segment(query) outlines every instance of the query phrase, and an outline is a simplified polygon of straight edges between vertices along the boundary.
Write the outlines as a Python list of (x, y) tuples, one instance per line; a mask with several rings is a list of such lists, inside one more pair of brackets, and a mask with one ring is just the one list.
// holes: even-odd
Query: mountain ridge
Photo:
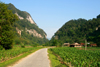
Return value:
[(23, 42), (23, 43), (27, 40), (28, 40), (27, 43), (31, 42), (31, 44), (35, 43), (42, 44), (46, 42), (47, 41), (49, 40), (46, 38), (47, 34), (40, 28), (39, 28), (29, 13), (25, 11), (21, 11), (14, 6), (14, 5), (10, 3), (11, 4), (7, 4), (9, 10), (10, 10), (14, 13), (12, 14), (16, 14), (18, 16), (19, 20), (15, 22), (13, 27), (15, 28), (13, 30), (16, 32), (15, 35), (17, 38), (15, 38), (15, 42), (17, 45), (18, 41), (17, 43), (18, 39), (22, 39), (19, 41), (20, 43)]
[(19, 17), (19, 19), (28, 19), (26, 20), (30, 21), (31, 24), (36, 24), (35, 21), (34, 21), (29, 13), (25, 11), (21, 11), (14, 6), (14, 5), (10, 3), (8, 4), (7, 5), (9, 10), (13, 10), (11, 11)]
[(95, 33), (96, 29), (99, 33), (100, 31), (98, 29), (100, 25), (100, 15), (98, 15), (97, 18), (89, 19), (91, 20), (86, 20), (81, 18), (76, 20), (71, 20), (65, 23), (53, 36), (50, 41), (51, 43), (55, 40), (56, 40), (61, 44), (66, 43), (70, 43), (71, 44), (76, 42), (79, 43), (85, 43), (85, 39), (87, 39), (87, 41), (91, 43), (96, 43), (99, 47), (100, 42), (98, 45), (99, 40), (98, 42), (99, 38), (100, 35), (98, 34), (94, 35), (96, 36), (91, 36), (89, 35)]

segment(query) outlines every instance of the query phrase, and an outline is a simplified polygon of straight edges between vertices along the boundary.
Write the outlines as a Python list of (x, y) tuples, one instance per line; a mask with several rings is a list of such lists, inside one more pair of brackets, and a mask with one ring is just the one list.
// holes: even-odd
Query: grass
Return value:
[[(32, 53), (41, 48), (42, 47), (30, 47), (33, 48), (37, 48), (32, 50), (31, 50), (22, 54), (19, 55), (21, 56), (17, 56), (11, 59), (5, 61), (1, 63), (0, 62), (0, 67), (6, 67), (10, 65), (11, 66), (12, 65), (21, 59), (27, 56)], [(13, 50), (12, 48), (11, 50)], [(26, 47), (26, 49), (27, 49), (27, 48)]]
[(51, 62), (50, 61), (50, 66), (53, 67), (68, 67), (66, 65), (62, 64), (60, 60), (59, 61), (58, 57), (53, 54), (52, 51), (51, 52), (49, 48), (48, 50), (49, 55), (48, 53), (48, 55)]

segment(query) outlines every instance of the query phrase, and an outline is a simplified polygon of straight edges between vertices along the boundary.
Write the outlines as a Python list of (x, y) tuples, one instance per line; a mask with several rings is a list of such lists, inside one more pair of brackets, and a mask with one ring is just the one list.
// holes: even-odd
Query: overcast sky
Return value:
[(96, 18), (96, 16), (100, 14), (100, 0), (1, 0), (1, 2), (3, 2), (7, 4), (10, 3), (12, 3), (14, 6), (22, 11), (27, 11), (31, 15), (33, 19), (39, 27), (40, 28), (42, 28), (47, 34), (47, 38), (51, 38), (57, 30), (63, 26), (66, 22), (72, 19), (76, 19), (81, 18), (89, 20), (88, 19)]

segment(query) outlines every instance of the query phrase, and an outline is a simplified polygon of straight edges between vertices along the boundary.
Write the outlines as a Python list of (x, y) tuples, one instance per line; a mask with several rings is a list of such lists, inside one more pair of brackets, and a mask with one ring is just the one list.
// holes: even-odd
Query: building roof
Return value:
[(72, 44), (71, 45), (79, 46), (81, 44), (77, 43), (74, 43)]
[(62, 45), (69, 45), (71, 43), (65, 43)]

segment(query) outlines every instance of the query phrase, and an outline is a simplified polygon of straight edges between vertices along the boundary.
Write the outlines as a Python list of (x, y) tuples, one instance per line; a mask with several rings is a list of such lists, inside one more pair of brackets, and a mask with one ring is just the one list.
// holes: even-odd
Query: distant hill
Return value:
[[(98, 15), (97, 18), (94, 18), (89, 20), (81, 19), (82, 18), (75, 20), (71, 20), (67, 22), (55, 33), (50, 42), (51, 42), (56, 39), (57, 40), (59, 41), (57, 42), (64, 43), (72, 43), (76, 42), (80, 43), (84, 43), (85, 39), (88, 39), (88, 43), (89, 42), (96, 43), (98, 42), (94, 42), (94, 41), (89, 39), (90, 38), (90, 34), (95, 33), (96, 29), (99, 33), (100, 31), (98, 31), (98, 29), (100, 25), (100, 17), (99, 19), (100, 15)], [(97, 36), (100, 36), (100, 34), (97, 34)], [(92, 37), (94, 37), (93, 35)]]
[(15, 36), (16, 36), (14, 41), (16, 45), (17, 44), (22, 44), (20, 43), (27, 44), (43, 44), (49, 40), (46, 38), (47, 34), (41, 29), (40, 29), (32, 18), (30, 14), (29, 13), (25, 11), (21, 11), (14, 6), (14, 5), (10, 3), (11, 4), (7, 4), (9, 10), (13, 10), (11, 11), (19, 17), (19, 20), (14, 23), (14, 29), (13, 29), (15, 32)]

